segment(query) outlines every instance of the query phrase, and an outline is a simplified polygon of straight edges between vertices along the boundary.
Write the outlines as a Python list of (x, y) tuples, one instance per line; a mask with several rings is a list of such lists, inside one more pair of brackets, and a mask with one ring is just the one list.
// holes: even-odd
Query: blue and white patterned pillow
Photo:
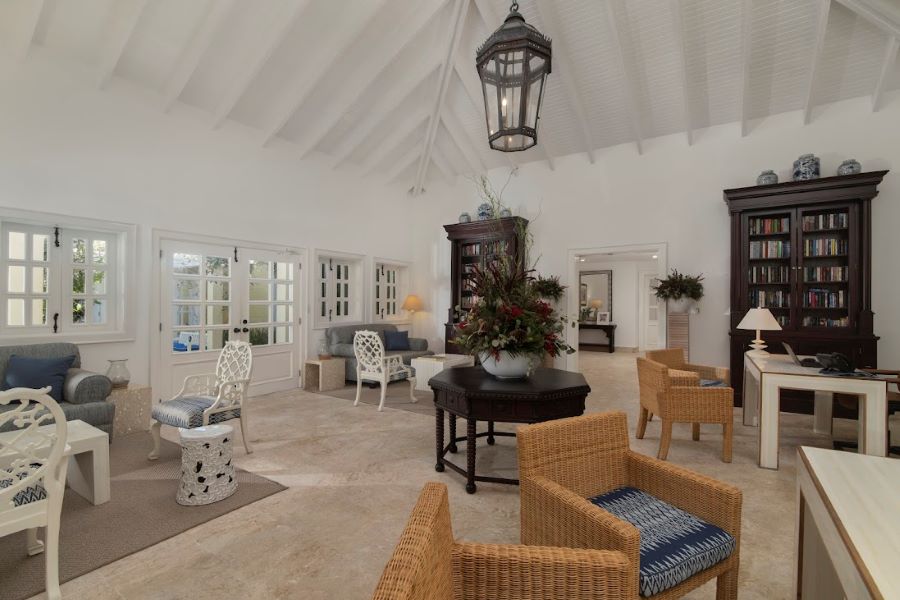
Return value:
[(736, 540), (729, 533), (655, 497), (636, 488), (625, 487), (588, 499), (594, 504), (636, 527), (640, 533), (640, 558), (639, 581), (641, 596), (650, 596), (674, 587), (692, 576), (728, 558), (734, 550)]

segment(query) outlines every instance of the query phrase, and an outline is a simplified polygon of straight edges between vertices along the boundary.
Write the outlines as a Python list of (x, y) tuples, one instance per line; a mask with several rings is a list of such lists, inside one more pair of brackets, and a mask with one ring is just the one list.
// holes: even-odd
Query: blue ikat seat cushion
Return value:
[[(40, 482), (36, 482), (33, 486), (27, 486), (15, 494), (12, 501), (15, 507), (22, 506), (34, 502), (46, 499), (47, 495), (46, 490)], [(0, 476), (0, 489), (11, 487), (14, 483), (13, 469), (4, 469), (5, 473)], [(20, 472), (17, 476), (19, 480), (24, 479), (30, 474), (27, 472)], [(31, 468), (36, 469), (40, 465), (32, 465)]]
[(650, 596), (674, 587), (694, 575), (728, 558), (734, 550), (735, 540), (729, 533), (655, 497), (636, 488), (625, 487), (588, 499), (594, 504), (617, 517), (634, 525), (640, 532), (640, 560), (639, 577), (640, 595)]
[(729, 387), (724, 381), (716, 379), (701, 379), (699, 385), (702, 387)]
[[(216, 398), (203, 396), (190, 397), (186, 396), (160, 403), (155, 405), (152, 410), (152, 418), (163, 424), (184, 428), (194, 428), (203, 426), (203, 412), (213, 404)], [(210, 416), (209, 424), (214, 424), (240, 417), (240, 406), (232, 409), (216, 413)]]

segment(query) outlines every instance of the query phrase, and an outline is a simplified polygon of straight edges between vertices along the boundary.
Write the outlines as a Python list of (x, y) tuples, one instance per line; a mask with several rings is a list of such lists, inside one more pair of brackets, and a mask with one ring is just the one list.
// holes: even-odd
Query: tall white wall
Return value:
[[(536, 243), (531, 256), (539, 258), (539, 271), (559, 275), (569, 286), (567, 258), (569, 249), (661, 242), (668, 243), (668, 265), (688, 273), (703, 273), (706, 293), (700, 313), (691, 317), (691, 357), (700, 362), (722, 365), (728, 364), (728, 334), (730, 234), (728, 212), (722, 197), (722, 189), (753, 185), (760, 170), (772, 168), (786, 181), (793, 161), (802, 153), (813, 152), (822, 158), (822, 174), (833, 174), (841, 160), (855, 156), (867, 171), (892, 168), (873, 203), (873, 304), (881, 365), (900, 365), (900, 313), (897, 309), (900, 285), (895, 263), (900, 253), (900, 145), (900, 98), (894, 93), (881, 111), (872, 114), (869, 99), (861, 98), (816, 110), (812, 124), (804, 127), (799, 112), (787, 113), (754, 124), (748, 137), (741, 137), (738, 123), (697, 131), (694, 146), (688, 146), (684, 134), (645, 141), (643, 156), (638, 155), (634, 145), (622, 145), (599, 152), (596, 164), (591, 165), (584, 154), (557, 159), (555, 172), (544, 162), (524, 165), (510, 182), (503, 199), (515, 213), (530, 219)], [(455, 191), (438, 190), (426, 196), (418, 206), (416, 283), (430, 295), (431, 318), (417, 323), (420, 332), (438, 341), (449, 303), (449, 247), (440, 225), (455, 222), (461, 210), (473, 210), (479, 201), (473, 183), (461, 179)], [(488, 174), (498, 188), (506, 180), (508, 169), (498, 169)]]

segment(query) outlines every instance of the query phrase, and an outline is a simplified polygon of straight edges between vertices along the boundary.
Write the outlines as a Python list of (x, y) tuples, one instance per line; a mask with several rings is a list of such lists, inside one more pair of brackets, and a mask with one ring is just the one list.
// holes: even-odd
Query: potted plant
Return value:
[(671, 274), (653, 287), (656, 297), (667, 301), (670, 313), (683, 313), (688, 312), (694, 303), (703, 297), (702, 274), (695, 276), (680, 273), (673, 268)]

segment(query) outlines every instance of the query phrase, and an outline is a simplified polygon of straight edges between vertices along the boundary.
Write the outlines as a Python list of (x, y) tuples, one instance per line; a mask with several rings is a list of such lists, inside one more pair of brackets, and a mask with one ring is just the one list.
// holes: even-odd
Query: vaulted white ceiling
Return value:
[(494, 0), (6, 0), (0, 3), (0, 39), (22, 61), (34, 45), (90, 65), (96, 72), (96, 85), (105, 89), (113, 78), (123, 78), (157, 95), (161, 112), (186, 103), (215, 129), (233, 121), (256, 130), (261, 147), (280, 140), (298, 146), (301, 157), (317, 151), (331, 158), (335, 167), (354, 168), (385, 181), (401, 180), (419, 192), (430, 179), (543, 160), (553, 169), (555, 157), (581, 152), (593, 163), (596, 149), (631, 142), (640, 153), (645, 139), (682, 132), (689, 145), (698, 129), (738, 121), (743, 135), (751, 134), (754, 119), (800, 109), (805, 123), (816, 117), (816, 107), (843, 99), (870, 95), (874, 111), (882, 105), (885, 92), (900, 88), (900, 2), (893, 0), (521, 0), (520, 10), (528, 21), (553, 38), (554, 62), (543, 107), (538, 148), (509, 155), (488, 149), (480, 86), (474, 66), (475, 49), (503, 20), (509, 3)]

